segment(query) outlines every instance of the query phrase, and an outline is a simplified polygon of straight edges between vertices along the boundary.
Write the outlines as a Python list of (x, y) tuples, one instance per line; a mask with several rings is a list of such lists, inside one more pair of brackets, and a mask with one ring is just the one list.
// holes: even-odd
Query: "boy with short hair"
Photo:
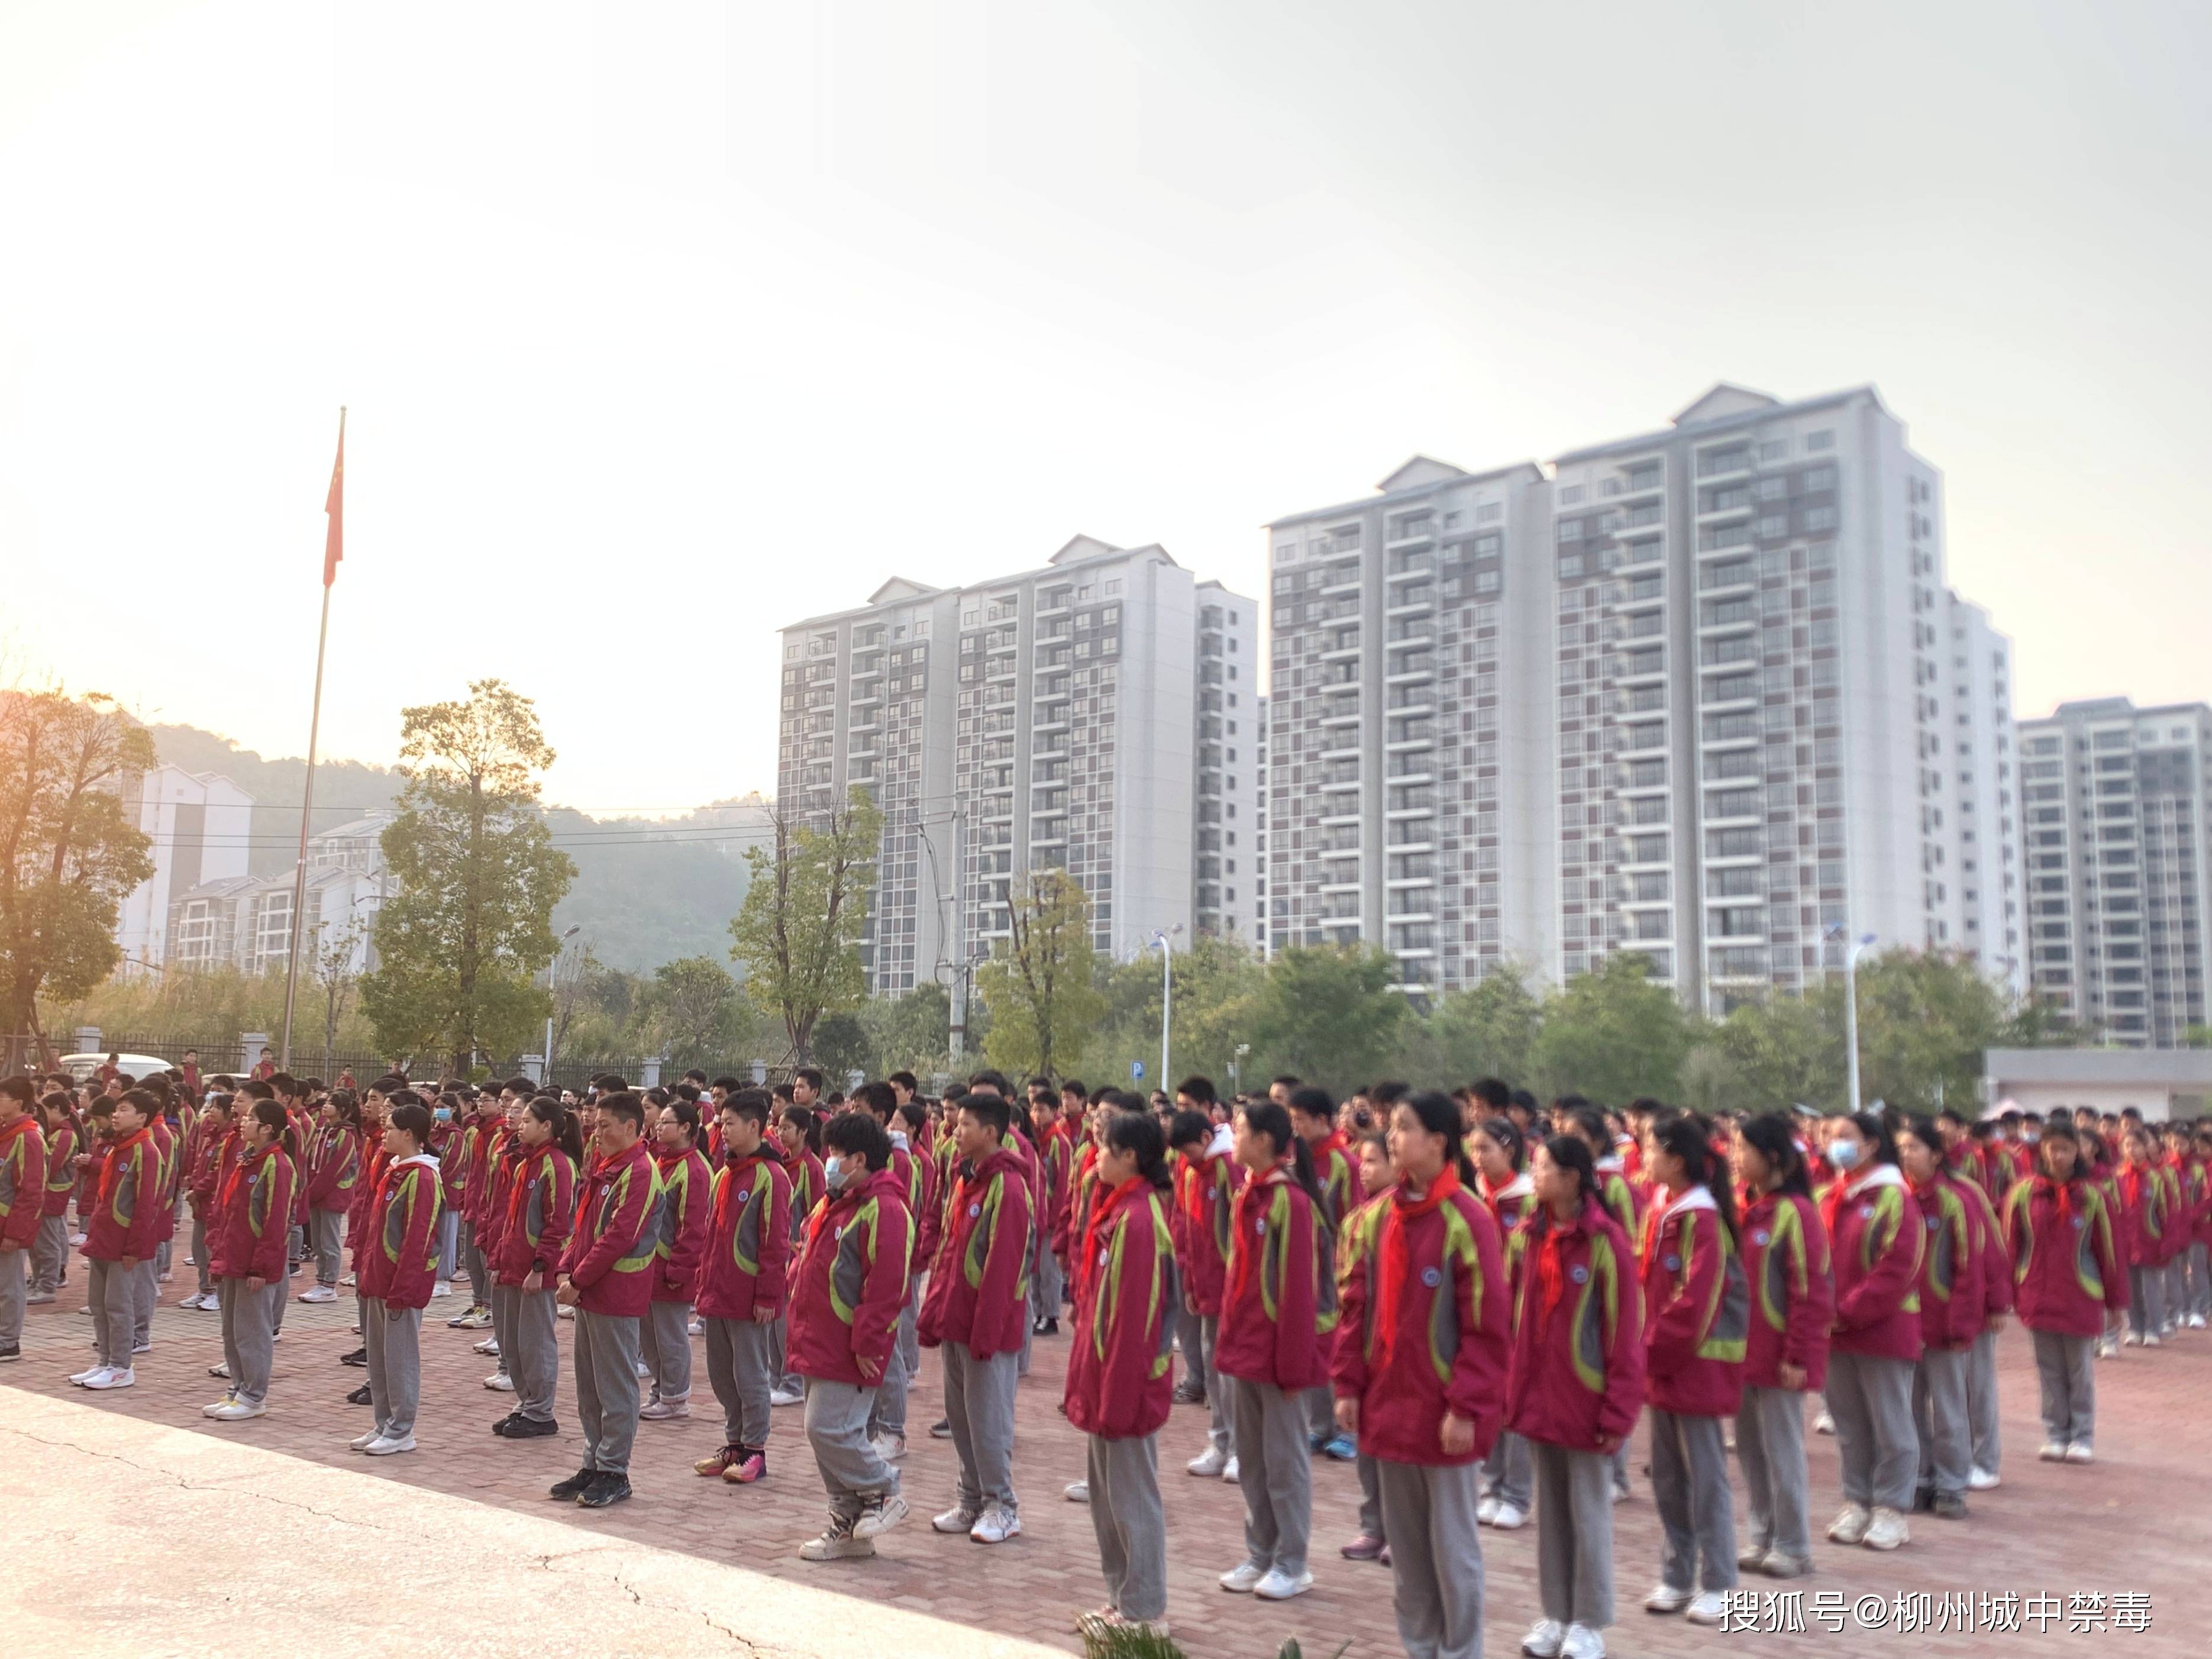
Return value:
[(700, 1267), (707, 1246), (713, 1177), (705, 1158), (696, 1148), (700, 1115), (695, 1099), (679, 1097), (662, 1110), (653, 1129), (654, 1155), (662, 1200), (653, 1249), (649, 1310), (640, 1328), (642, 1359), (652, 1373), (651, 1399), (640, 1411), (641, 1421), (672, 1421), (688, 1418), (693, 1374), (689, 1331)]
[(784, 1310), (793, 1237), (791, 1177), (767, 1128), (772, 1097), (762, 1090), (738, 1087), (726, 1095), (720, 1113), (723, 1166), (714, 1173), (708, 1201), (708, 1238), (699, 1278), (698, 1308), (705, 1334), (709, 1383), (724, 1413), (725, 1441), (720, 1451), (694, 1464), (695, 1473), (738, 1484), (752, 1484), (766, 1475), (765, 1446), (770, 1426), (769, 1393), (775, 1379), (775, 1334)]
[(104, 1146), (83, 1250), (90, 1264), (88, 1297), (94, 1328), (97, 1364), (69, 1379), (81, 1386), (100, 1390), (135, 1386), (132, 1354), (135, 1314), (134, 1273), (141, 1263), (150, 1261), (159, 1237), (161, 1163), (149, 1126), (153, 1097), (135, 1088), (117, 1097), (102, 1097), (91, 1103), (90, 1116)]
[(637, 1094), (623, 1090), (601, 1097), (592, 1162), (579, 1200), (574, 1226), (562, 1263), (559, 1303), (575, 1309), (574, 1364), (580, 1423), (586, 1443), (585, 1461), (576, 1474), (550, 1488), (551, 1496), (591, 1508), (603, 1508), (632, 1496), (627, 1471), (638, 1421), (640, 1322), (652, 1305), (650, 1280), (661, 1201), (656, 1169), (642, 1138), (644, 1108)]

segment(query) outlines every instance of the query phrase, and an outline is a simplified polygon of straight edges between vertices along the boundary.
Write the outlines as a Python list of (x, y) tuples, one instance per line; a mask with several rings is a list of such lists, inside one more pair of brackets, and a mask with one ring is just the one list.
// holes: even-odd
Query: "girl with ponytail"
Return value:
[[(1480, 1195), (1501, 1230), (1505, 1268), (1516, 1318), (1527, 1234), (1519, 1223), (1534, 1203), (1533, 1182), (1524, 1168), (1528, 1157), (1523, 1134), (1510, 1118), (1500, 1116), (1486, 1120), (1473, 1133), (1470, 1156), (1479, 1175)], [(1478, 1521), (1504, 1531), (1523, 1526), (1533, 1504), (1532, 1468), (1528, 1440), (1507, 1428), (1500, 1433), (1484, 1466), (1483, 1497), (1478, 1509)]]
[(1739, 1572), (1723, 1423), (1740, 1409), (1749, 1304), (1748, 1290), (1737, 1247), (1733, 1194), (1704, 1127), (1690, 1114), (1674, 1114), (1652, 1123), (1644, 1160), (1654, 1182), (1640, 1255), (1651, 1425), (1651, 1479), (1665, 1537), (1661, 1581), (1645, 1599), (1646, 1610), (1664, 1614), (1686, 1609), (1692, 1623), (1719, 1625)]
[(254, 1100), (242, 1119), (237, 1158), (218, 1185), (208, 1231), (221, 1311), (228, 1390), (223, 1399), (204, 1408), (204, 1415), (220, 1421), (244, 1420), (265, 1414), (274, 1336), (286, 1291), (287, 1244), (295, 1191), (298, 1147), (284, 1109), (272, 1098)]
[(523, 1106), (516, 1127), (512, 1168), (505, 1182), (491, 1271), (492, 1310), (505, 1370), (517, 1399), (517, 1408), (492, 1426), (495, 1436), (520, 1439), (552, 1435), (557, 1429), (554, 1412), (559, 1364), (556, 1331), (556, 1270), (574, 1224), (578, 1174), (582, 1165), (582, 1140), (574, 1115), (555, 1096), (539, 1095)]

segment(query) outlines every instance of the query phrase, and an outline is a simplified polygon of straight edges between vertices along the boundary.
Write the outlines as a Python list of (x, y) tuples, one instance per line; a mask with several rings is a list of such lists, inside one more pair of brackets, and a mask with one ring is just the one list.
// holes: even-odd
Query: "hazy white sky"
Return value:
[(1948, 478), (1952, 578), (2018, 639), (2022, 713), (2075, 696), (2210, 696), (2212, 367), (2204, 291), (2212, 236), (2212, 7), (2183, 4), (1400, 3), (1272, 0), (470, 6), (9, 0), (0, 7), (0, 626), (46, 669), (275, 755), (304, 750), (327, 473), (339, 403), (349, 404), (348, 557), (335, 594), (325, 752), (390, 759), (400, 708), (498, 673), (537, 698), (560, 754), (551, 793), (589, 811), (672, 809), (774, 782), (775, 627), (860, 601), (889, 574), (948, 583), (1031, 566), (1076, 532), (1164, 545), (1188, 566), (1257, 592), (1265, 519), (1359, 494), (1413, 450), (1486, 465), (1652, 427), (1720, 377), (1793, 397), (1872, 380)]

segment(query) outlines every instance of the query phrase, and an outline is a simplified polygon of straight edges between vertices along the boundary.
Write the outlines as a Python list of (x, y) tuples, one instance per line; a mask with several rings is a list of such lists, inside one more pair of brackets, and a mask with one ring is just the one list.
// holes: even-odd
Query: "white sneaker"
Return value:
[(2204, 1315), (2193, 1313), (2189, 1316), (2186, 1322), (2189, 1329), (2200, 1330), (2207, 1328), (2207, 1322)]
[(196, 1309), (200, 1305), (201, 1293), (196, 1289), (178, 1301), (177, 1306), (183, 1309)]
[(1969, 1489), (1974, 1491), (1986, 1491), (1998, 1488), (2002, 1485), (2001, 1475), (1996, 1472), (1976, 1467), (1971, 1470), (1967, 1483)]
[(1511, 1504), (1501, 1502), (1497, 1508), (1492, 1524), (1497, 1529), (1508, 1531), (1518, 1529), (1526, 1525), (1527, 1516), (1524, 1511)]
[(956, 1507), (933, 1516), (932, 1524), (934, 1530), (949, 1534), (969, 1533), (980, 1519), (977, 1513)]
[(434, 1298), (450, 1297), (454, 1293), (450, 1281), (439, 1280), (434, 1282), (430, 1294)]
[(1090, 1501), (1090, 1489), (1087, 1480), (1079, 1480), (1067, 1484), (1063, 1490), (1063, 1497), (1071, 1503), (1087, 1504)]
[(1687, 1622), (1702, 1626), (1717, 1626), (1722, 1623), (1726, 1614), (1727, 1599), (1723, 1592), (1708, 1590), (1701, 1593), (1692, 1601), (1686, 1611)]
[(804, 1404), (804, 1393), (789, 1390), (778, 1387), (770, 1391), (770, 1405), (775, 1407), (785, 1407)]
[(2147, 1349), (2160, 1346), (2164, 1340), (2159, 1334), (2146, 1334), (2142, 1340), (2142, 1346)]
[(2124, 1346), (2132, 1347), (2142, 1346), (2145, 1340), (2142, 1336), (2130, 1330), (2122, 1340)]
[(1863, 1541), (1872, 1518), (1871, 1510), (1867, 1506), (1848, 1502), (1826, 1531), (1828, 1540), (1844, 1545), (1856, 1545)]
[(334, 1303), (338, 1299), (335, 1288), (326, 1285), (318, 1285), (298, 1295), (296, 1300), (302, 1304), (325, 1304)]
[(1865, 1547), (1876, 1551), (1893, 1551), (1910, 1540), (1909, 1527), (1904, 1515), (1896, 1510), (1877, 1505), (1862, 1540)]
[(1314, 1581), (1310, 1571), (1304, 1571), (1294, 1577), (1276, 1568), (1267, 1572), (1253, 1588), (1253, 1593), (1259, 1598), (1272, 1601), (1285, 1601), (1304, 1593), (1311, 1588)]
[(496, 1337), (485, 1339), (471, 1345), (473, 1352), (489, 1356), (496, 1356), (499, 1352), (499, 1345)]
[(556, 1309), (556, 1318), (574, 1322), (575, 1316), (575, 1310), (574, 1306), (567, 1304), (558, 1304)]
[(881, 1504), (864, 1510), (854, 1523), (853, 1536), (861, 1539), (872, 1539), (890, 1529), (906, 1518), (909, 1513), (909, 1507), (902, 1495), (895, 1492), (885, 1495)]
[(368, 1456), (383, 1456), (414, 1451), (417, 1448), (415, 1437), (410, 1435), (396, 1438), (387, 1436), (378, 1437), (362, 1449)]
[(2066, 1449), (2064, 1461), (2072, 1464), (2089, 1464), (2094, 1462), (2094, 1457), (2092, 1445), (2086, 1443), (2073, 1443)]
[(1565, 1627), (1558, 1621), (1544, 1618), (1532, 1626), (1521, 1644), (1521, 1652), (1533, 1659), (1555, 1659), (1561, 1654), (1565, 1636)]
[(1578, 1625), (1570, 1626), (1560, 1650), (1560, 1659), (1605, 1659), (1605, 1649), (1601, 1635), (1596, 1629)]
[(641, 1360), (635, 1363), (635, 1370), (639, 1380), (650, 1380), (653, 1375), (653, 1368)]
[(904, 1437), (884, 1432), (878, 1435), (871, 1443), (872, 1449), (885, 1462), (893, 1462), (902, 1460), (907, 1454), (907, 1443)]
[[(695, 1317), (687, 1324), (687, 1334), (691, 1336), (700, 1336), (704, 1334), (703, 1322), (699, 1319)], [(857, 1523), (855, 1532), (859, 1535)]]
[(70, 1383), (78, 1386), (87, 1386), (94, 1378), (101, 1375), (110, 1368), (97, 1364), (81, 1372), (70, 1375), (67, 1379)]
[(1248, 1560), (1220, 1576), (1218, 1582), (1224, 1590), (1237, 1594), (1250, 1594), (1267, 1575), (1268, 1570)]
[(1498, 1498), (1486, 1496), (1479, 1501), (1476, 1517), (1480, 1525), (1487, 1526), (1492, 1524), (1499, 1506)]
[(1816, 1416), (1814, 1425), (1815, 1433), (1832, 1436), (1835, 1432), (1834, 1420), (1831, 1413), (1823, 1408)]
[(207, 1414), (219, 1421), (240, 1421), (260, 1417), (266, 1414), (266, 1402), (250, 1404), (240, 1400), (234, 1399), (225, 1406)]
[[(483, 1379), (483, 1386), (489, 1390), (508, 1393), (515, 1392), (515, 1386), (510, 1376), (504, 1371), (497, 1371)], [(645, 1414), (641, 1410), (641, 1418)]]
[(203, 1407), (203, 1417), (212, 1418), (225, 1407), (235, 1402), (237, 1396), (232, 1394), (227, 1394), (222, 1399)]
[(1222, 1475), (1229, 1460), (1220, 1449), (1209, 1444), (1206, 1449), (1198, 1456), (1188, 1461), (1186, 1465), (1187, 1474), (1203, 1478), (1217, 1478)]
[(1222, 1470), (1220, 1478), (1225, 1482), (1231, 1484), (1240, 1484), (1239, 1464), (1238, 1459), (1234, 1455), (1231, 1455), (1228, 1459)]
[(1644, 1607), (1650, 1613), (1666, 1614), (1680, 1612), (1690, 1605), (1695, 1598), (1695, 1591), (1687, 1588), (1676, 1588), (1662, 1583), (1653, 1588), (1644, 1599)]
[(135, 1386), (135, 1372), (131, 1368), (110, 1368), (101, 1374), (88, 1380), (84, 1385), (88, 1389), (102, 1390), (125, 1388)]
[(149, 1340), (134, 1343), (132, 1352), (134, 1355), (147, 1353), (151, 1352), (151, 1344)]
[(994, 1504), (987, 1507), (970, 1528), (969, 1534), (973, 1540), (986, 1544), (996, 1544), (1019, 1534), (1022, 1529), (1018, 1515)]
[(672, 1421), (687, 1419), (690, 1414), (688, 1402), (656, 1400), (641, 1409), (640, 1415), (641, 1421)]
[(220, 1302), (218, 1295), (212, 1291), (201, 1296), (198, 1300), (197, 1306), (200, 1310), (211, 1311), (220, 1311)]
[(357, 1451), (364, 1450), (371, 1444), (384, 1437), (380, 1430), (373, 1429), (368, 1432), (356, 1437), (349, 1443), (349, 1449)]
[(2068, 1448), (2064, 1443), (2052, 1440), (2043, 1443), (2039, 1453), (2039, 1461), (2062, 1462), (2065, 1461)]

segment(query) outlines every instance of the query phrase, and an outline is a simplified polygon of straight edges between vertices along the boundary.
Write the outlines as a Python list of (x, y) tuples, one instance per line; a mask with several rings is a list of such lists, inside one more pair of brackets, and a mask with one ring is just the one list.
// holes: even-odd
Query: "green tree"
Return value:
[(1090, 900), (1081, 885), (1063, 869), (1045, 866), (1030, 870), (1009, 908), (1009, 939), (976, 970), (976, 988), (991, 1012), (992, 1024), (984, 1051), (994, 1065), (1011, 1074), (1027, 1073), (1056, 1075), (1055, 1066), (1079, 1055), (1084, 1037), (1107, 1006), (1096, 987)]
[[(1969, 954), (1962, 951), (1920, 951), (1899, 949), (1863, 962), (1856, 973), (1862, 1088), (1868, 1103), (1878, 1098), (1911, 1111), (1930, 1112), (1945, 1102), (1973, 1112), (1984, 1049), (2002, 1042), (2009, 1017), (1998, 986), (1981, 975)], [(1829, 992), (1836, 999), (1840, 1025), (1840, 977)]]
[(473, 1066), (479, 1054), (500, 1057), (522, 1048), (549, 1010), (549, 995), (533, 979), (557, 954), (550, 914), (576, 874), (572, 860), (552, 846), (540, 804), (540, 776), (554, 760), (532, 701), (494, 678), (471, 683), (469, 699), (403, 709), (400, 811), (380, 841), (398, 892), (380, 908), (374, 931), (380, 967), (362, 982), (362, 1000), (384, 1050), (396, 1054), (441, 1052), (461, 1072)]
[(663, 964), (655, 969), (643, 993), (647, 1042), (678, 1067), (731, 1059), (739, 1042), (745, 1012), (744, 994), (736, 979), (719, 963), (706, 956), (694, 956)]
[(1553, 1095), (1572, 1091), (1613, 1106), (1644, 1094), (1668, 1100), (1677, 1092), (1682, 1060), (1692, 1043), (1692, 1024), (1671, 990), (1648, 979), (1648, 959), (1637, 951), (1614, 953), (1547, 997), (1531, 1058), (1539, 1093)]
[[(0, 1037), (28, 1032), (45, 1065), (54, 1061), (40, 1022), (39, 1000), (80, 998), (106, 978), (121, 955), (113, 936), (120, 901), (154, 872), (148, 838), (128, 819), (121, 794), (125, 781), (156, 763), (152, 739), (105, 695), (73, 697), (51, 691), (0, 693)], [(8, 1071), (21, 1068), (20, 1056), (0, 1055)]]
[(878, 1070), (873, 1045), (860, 1016), (855, 1012), (842, 1012), (825, 1015), (815, 1027), (812, 1057), (827, 1075), (832, 1086), (842, 1089), (848, 1073), (856, 1071), (873, 1075)]
[(1445, 995), (1437, 1004), (1428, 1022), (1439, 1062), (1453, 1086), (1463, 1085), (1480, 1077), (1493, 1076), (1518, 1085), (1528, 1076), (1534, 1048), (1542, 1022), (1543, 1006), (1529, 988), (1522, 965), (1508, 962), (1492, 970), (1473, 987)]
[(906, 1068), (923, 1076), (939, 1070), (949, 1070), (951, 998), (948, 988), (939, 981), (925, 980), (902, 996), (872, 998), (858, 1013), (877, 1066), (885, 1073)]
[(1712, 1030), (1709, 1042), (1728, 1060), (1732, 1074), (1729, 1105), (1754, 1112), (1804, 1104), (1826, 1112), (1842, 1109), (1845, 1079), (1839, 986), (1832, 994), (1823, 986), (1802, 997), (1775, 993), (1762, 1002), (1741, 1004)]
[(1253, 1001), (1251, 1027), (1256, 1060), (1273, 1070), (1287, 1071), (1341, 1093), (1379, 1076), (1395, 1054), (1397, 1037), (1410, 1014), (1403, 996), (1394, 988), (1398, 973), (1392, 957), (1377, 945), (1290, 946), (1271, 958), (1263, 987)]
[(800, 823), (780, 804), (775, 810), (770, 844), (746, 849), (751, 877), (741, 909), (731, 924), (733, 958), (744, 965), (746, 998), (762, 1013), (781, 1020), (793, 1062), (808, 1062), (816, 1024), (825, 1014), (854, 1012), (864, 1000), (866, 981), (859, 953), (882, 830), (882, 815), (864, 788), (854, 786), (843, 805), (822, 815), (818, 823)]

